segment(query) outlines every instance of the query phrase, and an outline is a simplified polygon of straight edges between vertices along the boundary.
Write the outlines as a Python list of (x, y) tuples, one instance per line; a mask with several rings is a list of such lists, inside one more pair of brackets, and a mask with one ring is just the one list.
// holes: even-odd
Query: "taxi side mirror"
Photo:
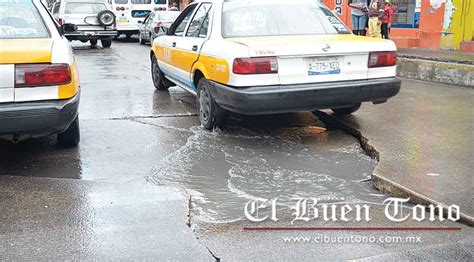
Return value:
[(61, 26), (61, 31), (63, 34), (76, 32), (77, 30), (77, 25), (70, 23), (66, 23), (62, 25)]

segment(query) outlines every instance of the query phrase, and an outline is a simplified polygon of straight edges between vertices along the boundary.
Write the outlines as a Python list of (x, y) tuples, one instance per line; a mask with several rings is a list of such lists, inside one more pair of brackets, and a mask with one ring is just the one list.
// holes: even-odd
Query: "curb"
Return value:
[[(380, 163), (380, 153), (374, 146), (370, 145), (368, 137), (363, 136), (361, 132), (355, 128), (351, 126), (341, 122), (333, 116), (320, 111), (319, 110), (316, 114), (322, 121), (327, 123), (331, 126), (335, 126), (357, 139), (365, 152), (371, 157), (377, 160), (378, 163), (371, 177), (371, 179), (375, 187), (380, 191), (392, 197), (405, 198), (410, 198), (410, 203), (428, 206), (432, 204), (441, 206), (443, 210), (443, 217), (447, 218), (447, 205), (436, 201), (407, 188), (383, 177), (383, 175), (377, 173), (377, 170)], [(458, 222), (474, 228), (474, 218), (464, 213), (460, 213), (460, 219)]]
[(445, 84), (462, 86), (470, 88), (474, 88), (474, 65), (471, 64), (429, 60), (415, 58), (400, 56), (398, 59), (397, 75), (401, 77)]

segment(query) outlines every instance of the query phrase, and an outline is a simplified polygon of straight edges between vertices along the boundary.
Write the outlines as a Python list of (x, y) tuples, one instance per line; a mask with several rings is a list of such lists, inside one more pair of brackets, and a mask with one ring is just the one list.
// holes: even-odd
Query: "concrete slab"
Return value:
[(474, 54), (469, 54), (452, 51), (421, 49), (398, 49), (398, 56), (399, 58), (397, 72), (399, 76), (414, 79), (426, 81), (471, 87), (474, 87)]
[(404, 197), (409, 196), (415, 202), (424, 204), (439, 203), (446, 205), (455, 204), (461, 206), (462, 218), (463, 222), (473, 225), (474, 210), (472, 190), (474, 189), (474, 179), (472, 175), (474, 168), (474, 107), (474, 90), (460, 87), (455, 87), (417, 81), (404, 80), (400, 94), (385, 104), (375, 106), (368, 104), (363, 106), (361, 110), (350, 116), (337, 119), (341, 127), (359, 137), (364, 147), (374, 156), (378, 157), (380, 161), (374, 172), (372, 179), (377, 188), (389, 194)]
[(398, 60), (397, 75), (403, 77), (420, 80), (431, 82), (442, 83), (450, 85), (459, 85), (467, 87), (474, 87), (474, 65), (446, 62), (435, 61), (423, 59), (416, 59), (400, 57)]
[(195, 236), (186, 224), (188, 219), (187, 200), (174, 189), (145, 185), (141, 183), (105, 183), (68, 179), (35, 178), (0, 176), (0, 244), (0, 256), (2, 260), (18, 261), (39, 260), (163, 260), (182, 261), (213, 261), (214, 259), (204, 246), (198, 243)]
[(438, 50), (428, 49), (413, 48), (409, 49), (398, 49), (398, 56), (400, 57), (407, 58), (428, 60), (453, 63), (468, 64), (474, 65), (474, 54), (462, 53), (458, 51)]

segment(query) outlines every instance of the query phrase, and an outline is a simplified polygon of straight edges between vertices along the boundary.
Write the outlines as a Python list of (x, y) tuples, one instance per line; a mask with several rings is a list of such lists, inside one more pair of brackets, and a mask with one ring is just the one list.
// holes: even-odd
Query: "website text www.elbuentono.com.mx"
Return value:
[(376, 243), (397, 244), (412, 243), (422, 243), (422, 238), (417, 236), (363, 236), (359, 235), (343, 236), (331, 236), (323, 234), (321, 234), (314, 236), (288, 236), (282, 237), (284, 243), (289, 243), (302, 244), (306, 243), (325, 244), (336, 244), (347, 243), (351, 244)]

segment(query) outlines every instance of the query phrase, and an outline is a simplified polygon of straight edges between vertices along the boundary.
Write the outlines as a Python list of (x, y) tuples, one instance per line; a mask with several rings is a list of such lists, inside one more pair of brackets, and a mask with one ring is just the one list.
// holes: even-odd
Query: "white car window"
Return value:
[(55, 15), (59, 13), (60, 5), (60, 3), (55, 3), (52, 10), (52, 14)]
[(65, 10), (65, 14), (96, 14), (100, 12), (100, 11), (107, 10), (106, 5), (101, 3), (85, 3), (75, 2), (71, 2), (66, 4)]
[[(206, 19), (209, 11), (212, 5), (209, 3), (205, 3), (200, 6), (189, 25), (188, 30), (186, 34), (186, 36), (193, 37), (199, 37), (200, 35), (200, 31), (201, 27)], [(203, 37), (207, 36), (207, 28), (208, 25), (206, 25), (206, 30), (202, 30), (204, 31), (202, 32), (206, 31), (206, 32)]]
[(134, 4), (151, 4), (151, 0), (131, 0), (131, 3)]
[(185, 14), (185, 16), (179, 23), (174, 31), (174, 35), (178, 36), (182, 36), (184, 35), (184, 31), (189, 21), (190, 20), (194, 10), (196, 7), (196, 5), (194, 5), (189, 7), (183, 12), (187, 12)]
[(172, 22), (180, 15), (180, 12), (172, 11), (168, 12), (166, 12), (156, 13), (155, 18), (154, 17), (155, 22), (161, 21)]
[(239, 2), (225, 2), (223, 9), (223, 37), (257, 36), (288, 35), (322, 34), (338, 34), (339, 32), (319, 5), (305, 4), (281, 3), (257, 3)]
[(20, 3), (2, 3), (0, 6), (0, 39), (11, 39), (34, 38), (46, 38), (50, 36), (45, 24), (38, 11), (32, 2), (22, 2)]

